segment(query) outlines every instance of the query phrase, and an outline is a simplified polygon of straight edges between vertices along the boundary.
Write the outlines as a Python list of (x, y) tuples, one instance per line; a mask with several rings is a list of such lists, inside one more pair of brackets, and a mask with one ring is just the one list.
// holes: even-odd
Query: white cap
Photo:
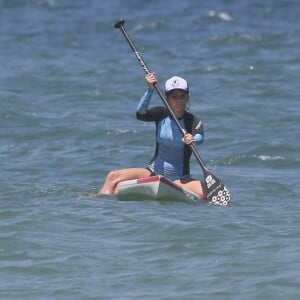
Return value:
[(173, 90), (178, 89), (183, 90), (187, 92), (189, 91), (188, 84), (186, 80), (178, 76), (174, 76), (172, 77), (166, 81), (165, 86), (165, 92), (167, 93)]

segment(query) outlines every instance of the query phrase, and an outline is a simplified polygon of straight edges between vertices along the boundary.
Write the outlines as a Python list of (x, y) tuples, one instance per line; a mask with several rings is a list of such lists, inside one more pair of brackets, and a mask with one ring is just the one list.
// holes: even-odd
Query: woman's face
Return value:
[(187, 92), (186, 92), (182, 90), (174, 90), (167, 94), (167, 99), (168, 103), (173, 111), (175, 113), (176, 117), (180, 117), (184, 114), (189, 97)]

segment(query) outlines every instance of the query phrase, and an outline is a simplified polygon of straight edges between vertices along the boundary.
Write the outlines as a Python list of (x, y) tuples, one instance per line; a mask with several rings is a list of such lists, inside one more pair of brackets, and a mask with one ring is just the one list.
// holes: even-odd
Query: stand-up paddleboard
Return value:
[(181, 201), (190, 203), (203, 202), (203, 199), (198, 196), (197, 194), (180, 187), (170, 180), (162, 176), (152, 176), (138, 179), (123, 181), (118, 184), (116, 188), (116, 198), (120, 200), (146, 200), (169, 201)]

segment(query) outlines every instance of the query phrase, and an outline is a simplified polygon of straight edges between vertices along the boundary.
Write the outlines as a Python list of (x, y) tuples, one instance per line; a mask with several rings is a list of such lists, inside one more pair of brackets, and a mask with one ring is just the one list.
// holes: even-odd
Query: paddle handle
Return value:
[[(140, 53), (137, 49), (131, 38), (125, 29), (124, 24), (125, 24), (125, 20), (121, 20), (116, 23), (115, 24), (114, 28), (119, 28), (124, 36), (135, 55), (138, 61), (145, 72), (147, 74), (151, 73), (148, 67), (142, 57)], [(155, 83), (154, 86), (156, 91), (167, 108), (170, 114), (174, 120), (177, 126), (181, 132), (183, 136), (187, 133), (186, 131), (181, 125), (170, 106), (166, 99), (165, 95), (157, 83)], [(201, 167), (204, 172), (208, 172), (209, 171), (204, 162), (197, 151), (195, 145), (191, 144), (189, 145), (193, 153)]]

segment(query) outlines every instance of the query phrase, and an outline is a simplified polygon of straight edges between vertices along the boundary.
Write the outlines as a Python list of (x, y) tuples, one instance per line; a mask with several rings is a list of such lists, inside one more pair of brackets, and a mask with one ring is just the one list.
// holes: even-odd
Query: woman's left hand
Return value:
[(182, 139), (185, 144), (189, 145), (194, 143), (195, 141), (194, 136), (191, 134), (188, 133), (184, 135), (183, 139)]

